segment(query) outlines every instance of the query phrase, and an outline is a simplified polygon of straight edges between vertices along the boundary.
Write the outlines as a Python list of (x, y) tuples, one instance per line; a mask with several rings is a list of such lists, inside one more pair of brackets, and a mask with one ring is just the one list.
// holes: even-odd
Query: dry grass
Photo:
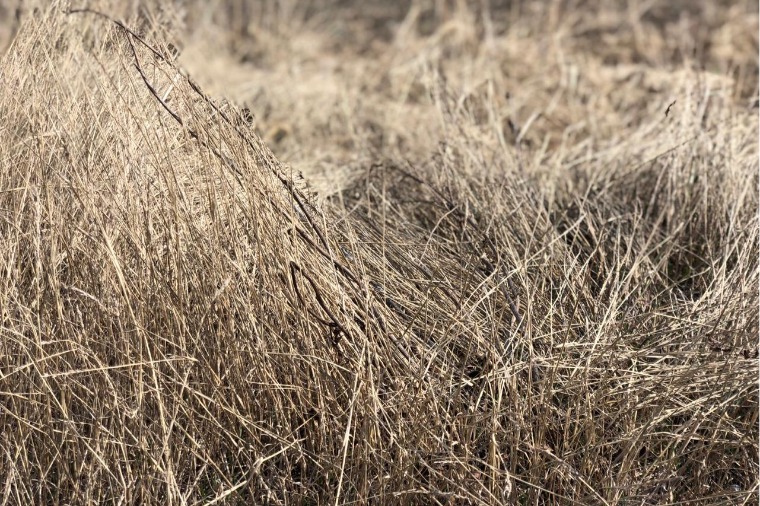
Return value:
[[(758, 499), (758, 16), (756, 3), (711, 1), (383, 2), (188, 2), (172, 7), (146, 0), (126, 4), (103, 0), (88, 3), (124, 25), (90, 12), (67, 13), (68, 3), (29, 5), (0, 22), (10, 44), (0, 68), (0, 504), (611, 504), (756, 503)], [(15, 2), (5, 1), (0, 12), (15, 12)]]

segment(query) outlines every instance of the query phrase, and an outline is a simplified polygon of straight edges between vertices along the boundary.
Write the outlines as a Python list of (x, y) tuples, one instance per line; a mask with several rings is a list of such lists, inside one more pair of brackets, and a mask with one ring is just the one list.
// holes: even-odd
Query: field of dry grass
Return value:
[(758, 500), (758, 5), (753, 0), (576, 0), (240, 1), (0, 1), (0, 505), (71, 504), (756, 504)]

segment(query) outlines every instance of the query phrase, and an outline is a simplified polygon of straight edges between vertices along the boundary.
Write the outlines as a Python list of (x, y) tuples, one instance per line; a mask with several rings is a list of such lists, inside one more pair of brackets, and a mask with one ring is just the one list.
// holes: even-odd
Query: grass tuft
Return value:
[(0, 64), (0, 504), (732, 504), (758, 501), (758, 12), (753, 2), (501, 2), (246, 2), (235, 0), (176, 3), (99, 0), (82, 7), (64, 1), (0, 4)]

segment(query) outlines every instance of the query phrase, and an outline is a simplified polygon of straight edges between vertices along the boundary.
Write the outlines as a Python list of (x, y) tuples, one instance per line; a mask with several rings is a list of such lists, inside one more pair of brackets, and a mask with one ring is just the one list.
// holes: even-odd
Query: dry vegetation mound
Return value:
[(0, 8), (1, 48), (0, 71), (0, 504), (596, 504), (755, 503), (758, 499), (758, 13), (754, 2), (683, 1), (303, 2), (90, 2), (88, 11), (66, 2), (6, 2)]

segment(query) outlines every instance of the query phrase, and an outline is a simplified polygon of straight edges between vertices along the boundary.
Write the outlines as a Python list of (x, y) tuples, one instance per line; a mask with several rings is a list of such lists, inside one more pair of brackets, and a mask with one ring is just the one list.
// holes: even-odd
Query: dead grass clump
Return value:
[[(698, 2), (679, 17), (658, 2), (645, 12), (601, 1), (591, 22), (583, 2), (482, 4), (421, 2), (361, 10), (347, 2), (325, 2), (322, 10), (271, 2), (244, 5), (233, 1), (212, 15), (204, 3), (173, 7), (136, 1), (117, 10), (106, 1), (77, 12), (58, 2), (25, 19), (0, 68), (0, 375), (2, 504), (112, 503), (147, 504), (350, 503), (448, 504), (561, 503), (601, 504), (746, 503), (758, 500), (758, 236), (756, 75), (757, 13), (747, 6)], [(212, 60), (188, 34), (227, 33)], [(735, 47), (724, 36), (731, 29), (742, 36)]]

